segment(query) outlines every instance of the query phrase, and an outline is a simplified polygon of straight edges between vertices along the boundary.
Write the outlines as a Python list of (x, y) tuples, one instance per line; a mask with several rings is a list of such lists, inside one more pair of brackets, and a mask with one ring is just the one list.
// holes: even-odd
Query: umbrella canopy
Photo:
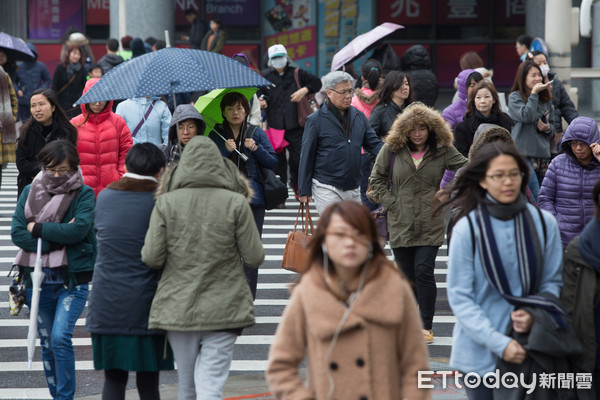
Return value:
[(221, 54), (192, 49), (170, 48), (166, 48), (142, 55), (120, 64), (112, 69), (74, 104), (76, 105), (100, 101), (105, 101), (138, 97), (224, 88), (257, 87), (272, 85), (270, 82), (251, 69), (232, 59)]
[(41, 285), (45, 275), (42, 269), (42, 239), (38, 237), (37, 248), (37, 255), (34, 270), (31, 274), (32, 284), (32, 295), (30, 313), (29, 327), (27, 339), (28, 357), (28, 368), (31, 369), (32, 362), (35, 349), (35, 345), (37, 333), (37, 322), (39, 310), (39, 300), (41, 288)]
[(21, 39), (0, 31), (0, 50), (4, 51), (7, 55), (9, 59), (16, 61), (30, 61), (36, 58), (31, 50), (27, 46), (25, 42)]
[(374, 47), (379, 41), (399, 29), (405, 28), (402, 25), (386, 22), (363, 34), (358, 36), (336, 53), (332, 60), (331, 67), (331, 71), (335, 71), (337, 70), (346, 64), (355, 60)]
[(255, 87), (249, 87), (247, 88), (223, 89), (216, 89), (203, 96), (199, 97), (194, 106), (203, 117), (205, 117), (206, 128), (205, 135), (208, 135), (215, 125), (223, 123), (224, 118), (223, 118), (220, 106), (221, 101), (224, 95), (231, 92), (238, 92), (244, 95), (249, 102), (258, 89)]

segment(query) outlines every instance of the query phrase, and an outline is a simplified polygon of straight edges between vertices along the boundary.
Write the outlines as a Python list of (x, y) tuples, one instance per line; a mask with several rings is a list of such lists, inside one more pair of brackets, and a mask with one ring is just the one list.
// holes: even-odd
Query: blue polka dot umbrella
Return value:
[(75, 105), (104, 101), (156, 95), (160, 95), (226, 88), (257, 87), (273, 85), (257, 73), (240, 63), (224, 55), (193, 49), (165, 48), (160, 50), (136, 57), (113, 68), (105, 75), (78, 100)]

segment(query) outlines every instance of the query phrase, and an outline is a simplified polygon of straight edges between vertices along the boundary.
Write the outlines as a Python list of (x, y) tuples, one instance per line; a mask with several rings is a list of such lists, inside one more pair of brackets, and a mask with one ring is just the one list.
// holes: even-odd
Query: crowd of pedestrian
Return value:
[[(457, 100), (440, 112), (434, 109), (439, 88), (426, 47), (412, 45), (398, 62), (401, 69), (388, 71), (374, 58), (363, 62), (358, 79), (339, 69), (320, 78), (296, 66), (282, 43), (269, 47), (263, 76), (273, 84), (251, 96), (233, 90), (218, 99), (222, 122), (215, 124), (192, 105), (189, 93), (182, 102), (160, 93), (119, 102), (105, 101), (72, 105), (112, 68), (162, 46), (159, 40), (127, 37), (106, 41), (107, 54), (95, 64), (84, 36), (75, 31), (66, 37), (63, 57), (52, 77), (36, 59), (17, 65), (0, 50), (1, 163), (17, 160), (18, 198), (10, 234), (20, 250), (15, 262), (27, 285), (26, 304), (32, 303), (32, 273), (40, 237), (43, 277), (38, 324), (46, 379), (52, 398), (74, 398), (75, 360), (71, 338), (75, 324), (89, 300), (86, 327), (91, 334), (95, 369), (104, 371), (103, 399), (124, 399), (129, 371), (135, 371), (140, 399), (159, 399), (159, 372), (177, 367), (180, 399), (221, 399), (237, 336), (254, 324), (253, 301), (257, 298), (258, 268), (266, 256), (260, 240), (267, 207), (266, 170), (274, 171), (302, 204), (314, 201), (320, 219), (307, 250), (306, 271), (295, 286), (270, 350), (267, 378), (276, 398), (431, 398), (431, 391), (417, 387), (417, 371), (429, 370), (427, 345), (435, 342), (433, 327), (437, 294), (435, 263), (439, 248), (448, 237), (448, 300), (456, 319), (450, 365), (464, 374), (545, 368), (537, 354), (553, 360), (553, 373), (585, 371), (599, 377), (600, 308), (595, 295), (600, 265), (594, 240), (600, 218), (600, 133), (596, 120), (579, 115), (561, 82), (549, 70), (546, 53), (528, 51), (527, 37), (518, 38), (516, 49), (521, 58), (504, 112), (499, 93), (477, 52), (464, 53), (456, 79)], [(192, 47), (221, 53), (227, 35), (219, 18), (213, 17), (206, 32), (202, 18), (191, 10), (185, 14), (192, 26), (188, 39)], [(481, 387), (467, 389), (468, 399), (508, 398), (516, 394)], [(277, 153), (269, 137), (270, 129), (281, 131), (288, 147)], [(373, 216), (375, 209), (387, 228), (383, 239)], [(308, 380), (301, 381), (297, 369), (306, 358)], [(250, 68), (248, 56), (242, 52), (233, 57)], [(14, 123), (19, 116), (24, 121), (17, 141)], [(388, 260), (383, 245), (389, 242), (395, 263)], [(552, 351), (545, 344), (553, 340), (564, 345)], [(321, 90), (324, 102), (313, 100)]]

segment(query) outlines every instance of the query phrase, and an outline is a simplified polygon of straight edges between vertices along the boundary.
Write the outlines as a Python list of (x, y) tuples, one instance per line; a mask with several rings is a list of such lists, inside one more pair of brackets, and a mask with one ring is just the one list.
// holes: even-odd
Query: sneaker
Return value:
[(424, 338), (426, 344), (432, 344), (434, 340), (433, 330), (423, 330)]

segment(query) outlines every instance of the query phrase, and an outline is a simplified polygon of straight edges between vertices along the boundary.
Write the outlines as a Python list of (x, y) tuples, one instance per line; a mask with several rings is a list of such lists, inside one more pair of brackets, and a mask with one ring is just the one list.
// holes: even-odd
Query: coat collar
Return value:
[(114, 190), (124, 191), (139, 192), (153, 192), (157, 189), (158, 183), (148, 180), (136, 179), (127, 177), (123, 177), (119, 181), (111, 183), (107, 187)]
[[(403, 284), (397, 271), (386, 265), (382, 265), (375, 277), (366, 283), (364, 289), (357, 299), (341, 331), (342, 333), (363, 326), (368, 323), (373, 323), (379, 325), (397, 325), (402, 321), (404, 304), (400, 304), (399, 291), (407, 290), (408, 286)], [(332, 338), (347, 307), (336, 299), (326, 286), (321, 268), (313, 265), (294, 290), (302, 290), (302, 302), (307, 314), (313, 316), (310, 321), (309, 328), (311, 334), (324, 340), (328, 340)], [(395, 302), (396, 307), (381, 307), (381, 305), (389, 303), (392, 298)]]

